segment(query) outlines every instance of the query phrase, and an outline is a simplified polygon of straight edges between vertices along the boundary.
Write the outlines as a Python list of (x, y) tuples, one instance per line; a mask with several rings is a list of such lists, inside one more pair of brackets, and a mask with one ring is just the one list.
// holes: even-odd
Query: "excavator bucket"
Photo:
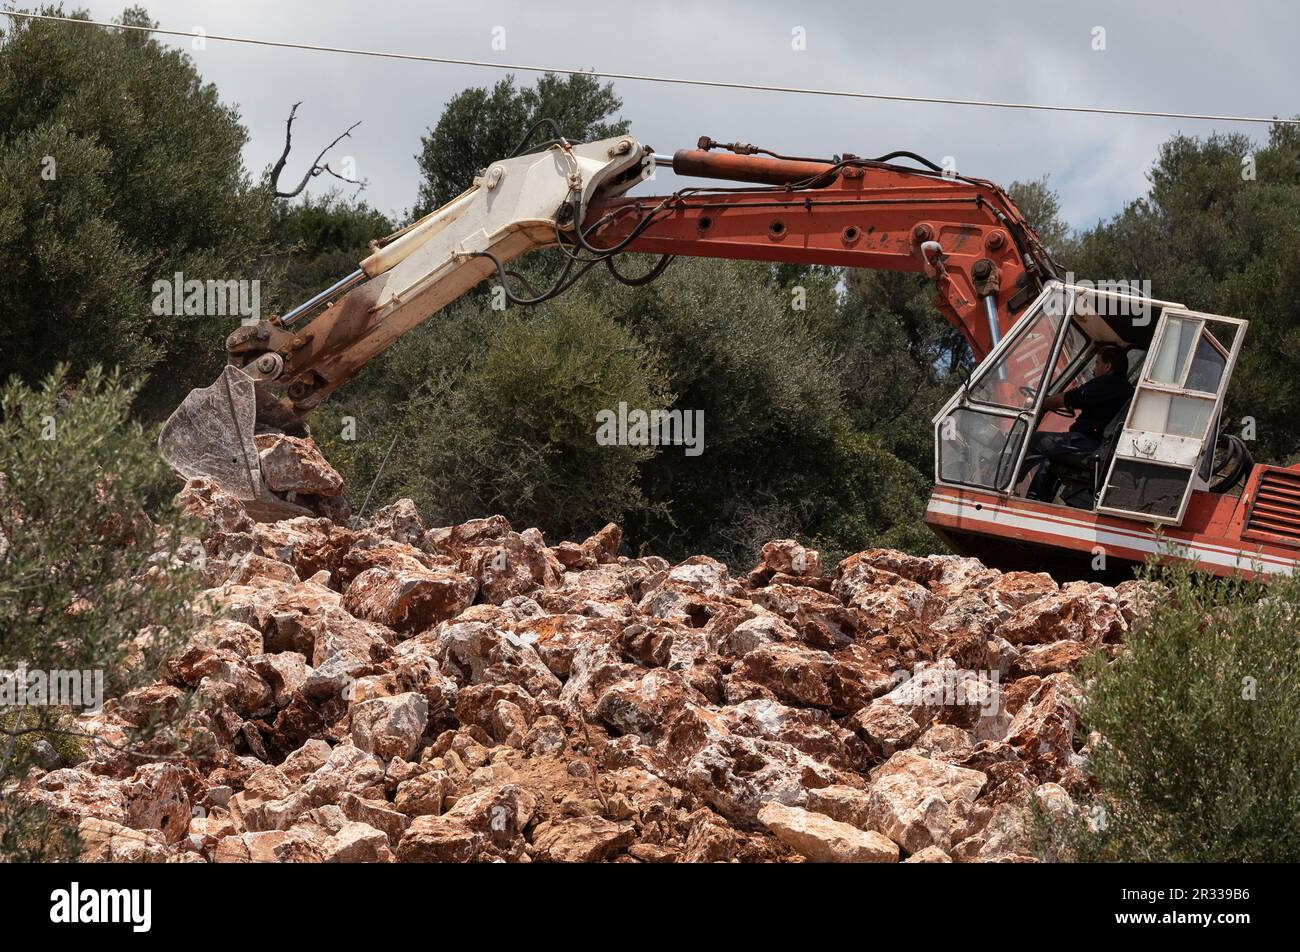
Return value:
[(159, 435), (159, 449), (166, 462), (184, 478), (209, 477), (222, 489), (245, 502), (267, 498), (254, 436), (257, 410), (254, 380), (238, 368), (227, 365), (212, 386), (193, 390), (165, 423)]

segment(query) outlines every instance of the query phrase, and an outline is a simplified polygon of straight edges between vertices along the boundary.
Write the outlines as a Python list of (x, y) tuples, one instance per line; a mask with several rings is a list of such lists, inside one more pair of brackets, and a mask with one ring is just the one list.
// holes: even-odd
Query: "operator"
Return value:
[(1027, 491), (1026, 498), (1050, 502), (1057, 482), (1052, 473), (1052, 461), (1061, 456), (1080, 453), (1090, 453), (1101, 447), (1105, 427), (1119, 413), (1132, 397), (1133, 389), (1127, 378), (1127, 358), (1124, 348), (1108, 344), (1100, 347), (1096, 354), (1093, 379), (1063, 393), (1047, 396), (1043, 405), (1045, 411), (1067, 408), (1078, 412), (1067, 433), (1039, 432), (1032, 437), (1020, 476), (1021, 480), (1036, 465), (1038, 469)]

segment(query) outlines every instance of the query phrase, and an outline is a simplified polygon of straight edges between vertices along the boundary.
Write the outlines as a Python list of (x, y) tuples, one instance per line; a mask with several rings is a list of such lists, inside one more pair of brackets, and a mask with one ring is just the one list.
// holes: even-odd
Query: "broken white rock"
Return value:
[(984, 788), (988, 778), (981, 772), (947, 764), (908, 750), (897, 753), (878, 769), (870, 793), (869, 819), (871, 827), (883, 833), (909, 853), (916, 853), (930, 845), (946, 850), (950, 847), (953, 816), (948, 807), (960, 799), (972, 803)]
[(865, 831), (817, 813), (776, 803), (768, 803), (758, 813), (758, 821), (774, 833), (779, 840), (815, 862), (836, 863), (897, 863), (899, 856), (898, 847), (886, 837), (874, 831)]
[(343, 489), (343, 478), (324, 458), (311, 440), (278, 433), (265, 433), (254, 436), (259, 454), (259, 460), (268, 488), (274, 492), (332, 496), (340, 494)]
[(409, 760), (415, 752), (426, 727), (428, 718), (428, 702), (422, 694), (410, 692), (387, 697), (379, 697), (354, 705), (351, 711), (351, 734), (353, 742), (360, 750), (372, 753), (386, 760), (398, 757)]

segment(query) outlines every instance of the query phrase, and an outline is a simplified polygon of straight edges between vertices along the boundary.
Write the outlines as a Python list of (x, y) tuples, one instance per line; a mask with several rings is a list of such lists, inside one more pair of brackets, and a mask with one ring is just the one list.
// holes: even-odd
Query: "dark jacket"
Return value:
[(1064, 393), (1064, 405), (1079, 412), (1069, 432), (1082, 433), (1100, 441), (1104, 428), (1121, 410), (1133, 395), (1133, 387), (1122, 372), (1118, 371), (1097, 377)]

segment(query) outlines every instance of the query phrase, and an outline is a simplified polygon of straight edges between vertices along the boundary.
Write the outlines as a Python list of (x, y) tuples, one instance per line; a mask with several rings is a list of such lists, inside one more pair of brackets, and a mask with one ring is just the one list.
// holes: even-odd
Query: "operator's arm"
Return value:
[(1091, 380), (1078, 386), (1057, 394), (1046, 396), (1043, 406), (1046, 411), (1062, 409), (1068, 409), (1079, 411), (1096, 402), (1100, 395), (1096, 393), (1095, 380)]
[(1084, 410), (1102, 398), (1102, 394), (1097, 392), (1100, 387), (1095, 377), (1094, 379), (1058, 394), (1048, 396), (1044, 401), (1044, 409), (1049, 411), (1063, 408), (1078, 411)]

